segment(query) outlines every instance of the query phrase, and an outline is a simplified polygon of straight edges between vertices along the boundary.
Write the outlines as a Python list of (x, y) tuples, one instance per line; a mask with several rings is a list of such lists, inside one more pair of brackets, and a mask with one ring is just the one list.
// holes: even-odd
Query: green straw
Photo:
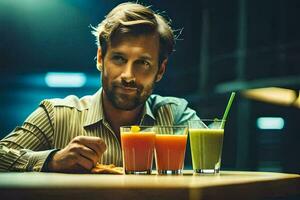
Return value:
[(224, 129), (225, 123), (225, 121), (227, 117), (233, 101), (235, 96), (235, 92), (232, 92), (229, 100), (224, 113), (223, 116), (221, 124), (221, 128)]

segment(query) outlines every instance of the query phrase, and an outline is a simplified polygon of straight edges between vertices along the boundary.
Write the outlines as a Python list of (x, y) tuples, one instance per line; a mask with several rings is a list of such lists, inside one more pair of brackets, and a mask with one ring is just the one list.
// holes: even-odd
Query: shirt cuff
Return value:
[(41, 170), (41, 172), (50, 172), (48, 166), (48, 164), (51, 160), (56, 152), (57, 152), (61, 149), (56, 149), (52, 150), (46, 159)]
[(34, 152), (34, 151), (27, 152), (24, 156), (28, 157), (28, 163), (26, 167), (26, 171), (30, 171), (41, 172), (45, 170), (48, 170), (46, 166), (47, 166), (48, 162), (46, 161), (50, 160), (47, 158), (51, 158), (49, 156), (53, 155), (55, 152), (59, 150), (60, 149), (50, 149), (52, 150), (38, 151)]

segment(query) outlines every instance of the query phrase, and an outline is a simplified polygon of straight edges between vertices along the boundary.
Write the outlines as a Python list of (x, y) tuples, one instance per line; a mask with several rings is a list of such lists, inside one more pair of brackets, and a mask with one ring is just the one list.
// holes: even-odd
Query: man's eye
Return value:
[(144, 60), (140, 60), (136, 63), (140, 66), (138, 67), (141, 67), (145, 70), (149, 70), (151, 66), (151, 65), (148, 61)]
[(122, 64), (126, 62), (126, 60), (121, 56), (113, 56), (112, 59), (115, 64)]

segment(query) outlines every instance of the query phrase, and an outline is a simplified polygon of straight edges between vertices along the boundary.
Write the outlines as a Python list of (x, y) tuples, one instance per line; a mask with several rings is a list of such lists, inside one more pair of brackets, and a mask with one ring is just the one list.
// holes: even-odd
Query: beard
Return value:
[[(128, 111), (132, 110), (145, 103), (149, 96), (151, 95), (155, 85), (155, 79), (148, 85), (145, 86), (137, 84), (133, 81), (129, 82), (123, 81), (112, 81), (110, 85), (109, 82), (108, 77), (104, 76), (102, 76), (102, 83), (103, 89), (108, 99), (112, 104), (114, 107), (120, 110), (124, 110)], [(123, 93), (119, 92), (119, 89), (125, 87), (135, 89), (135, 91), (133, 94)]]

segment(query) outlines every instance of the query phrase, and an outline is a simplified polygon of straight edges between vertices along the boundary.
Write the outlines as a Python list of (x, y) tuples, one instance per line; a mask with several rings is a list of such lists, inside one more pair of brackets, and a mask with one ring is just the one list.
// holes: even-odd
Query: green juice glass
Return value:
[(223, 142), (224, 134), (224, 128), (221, 126), (226, 122), (224, 120), (212, 119), (205, 119), (203, 120), (195, 120), (189, 121), (189, 128), (190, 144), (192, 157), (193, 169), (196, 174), (218, 174), (220, 170), (221, 164), (221, 159)]

